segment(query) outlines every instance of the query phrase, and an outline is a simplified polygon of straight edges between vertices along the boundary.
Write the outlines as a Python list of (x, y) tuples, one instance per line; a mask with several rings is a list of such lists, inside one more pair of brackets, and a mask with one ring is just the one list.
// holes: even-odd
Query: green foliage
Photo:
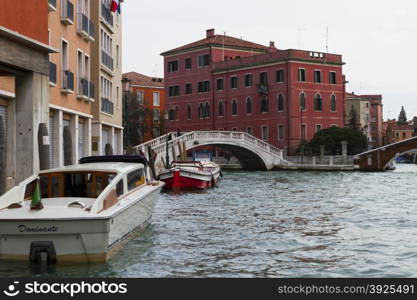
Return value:
[(403, 106), (402, 106), (398, 119), (397, 123), (400, 124), (405, 125), (407, 124), (407, 120), (406, 113)]
[(317, 132), (309, 144), (313, 153), (317, 155), (320, 154), (320, 145), (324, 145), (326, 153), (328, 153), (332, 155), (341, 154), (342, 150), (341, 142), (347, 140), (348, 154), (352, 155), (366, 151), (367, 147), (367, 139), (365, 135), (358, 130), (350, 128), (341, 128), (334, 126), (333, 127), (324, 129)]
[(160, 113), (160, 121), (157, 125), (153, 123), (153, 110), (146, 107), (146, 103), (139, 103), (135, 92), (128, 95), (124, 95), (123, 100), (123, 114), (124, 136), (125, 146), (128, 138), (129, 146), (135, 146), (144, 142), (145, 138), (145, 134), (150, 133), (152, 136), (154, 126), (155, 127), (159, 128), (159, 132), (162, 133), (164, 132), (164, 120), (163, 115), (161, 110)]
[(351, 129), (357, 129), (359, 128), (358, 123), (358, 119), (356, 110), (352, 104), (349, 115), (349, 122), (348, 127)]

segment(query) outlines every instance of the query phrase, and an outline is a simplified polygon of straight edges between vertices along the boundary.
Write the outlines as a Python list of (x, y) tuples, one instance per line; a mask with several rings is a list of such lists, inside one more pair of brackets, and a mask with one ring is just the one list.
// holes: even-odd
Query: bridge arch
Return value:
[(387, 168), (391, 165), (392, 161), (401, 156), (407, 153), (413, 152), (417, 152), (417, 146), (416, 148), (408, 150), (409, 151), (405, 151), (400, 153), (399, 152), (394, 155), (391, 160), (390, 160), (384, 165), (384, 169), (382, 170), (387, 170)]
[(243, 170), (254, 171), (266, 171), (270, 169), (269, 165), (265, 158), (261, 155), (252, 150), (247, 147), (240, 145), (235, 145), (227, 143), (205, 143), (203, 144), (198, 144), (191, 148), (187, 149), (187, 151), (196, 148), (203, 146), (212, 146), (220, 148), (225, 150), (229, 152), (238, 159), (242, 166)]
[[(245, 132), (217, 131), (196, 131), (192, 132), (188, 132), (180, 136), (171, 133), (168, 137), (168, 155), (171, 162), (174, 158), (171, 149), (174, 149), (175, 155), (179, 154), (184, 145), (186, 151), (202, 146), (215, 146), (226, 150), (230, 152), (239, 159), (244, 169), (249, 170), (271, 170), (275, 165), (290, 164), (283, 157), (283, 151)], [(166, 155), (166, 148), (167, 136), (163, 136), (133, 148), (143, 151), (146, 155), (149, 146), (157, 155), (156, 166), (157, 170), (163, 168), (163, 161)]]
[(389, 165), (392, 160), (401, 155), (409, 152), (417, 150), (417, 137), (412, 137), (412, 138), (391, 144), (362, 153), (355, 156), (354, 160), (355, 168), (366, 171), (385, 171)]

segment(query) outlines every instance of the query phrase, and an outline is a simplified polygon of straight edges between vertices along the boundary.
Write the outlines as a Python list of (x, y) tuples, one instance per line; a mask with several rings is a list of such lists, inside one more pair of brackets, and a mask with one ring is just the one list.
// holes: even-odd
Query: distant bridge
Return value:
[(392, 160), (404, 154), (413, 150), (417, 150), (417, 137), (412, 137), (412, 138), (401, 141), (381, 147), (371, 150), (355, 155), (354, 160), (355, 169), (358, 169), (366, 171), (385, 171), (390, 164)]
[[(172, 147), (177, 155), (180, 153), (180, 144), (185, 144), (185, 151), (201, 146), (216, 146), (228, 151), (238, 158), (244, 170), (270, 170), (277, 166), (292, 164), (283, 158), (283, 151), (245, 132), (223, 131), (195, 131), (185, 133), (179, 136), (174, 133), (169, 133), (167, 137), (171, 137), (168, 142), (169, 145), (168, 150), (170, 161), (177, 160), (177, 157), (173, 158)], [(147, 148), (150, 146), (157, 155), (155, 164), (157, 173), (164, 168), (163, 160), (166, 158), (166, 144), (167, 134), (158, 138), (132, 148), (138, 151), (141, 150), (148, 157)]]

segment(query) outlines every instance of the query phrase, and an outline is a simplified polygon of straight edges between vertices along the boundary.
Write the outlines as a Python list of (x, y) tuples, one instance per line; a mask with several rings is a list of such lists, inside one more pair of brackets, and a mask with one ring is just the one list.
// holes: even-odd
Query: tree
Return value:
[(406, 113), (403, 106), (402, 106), (398, 119), (397, 123), (402, 125), (406, 125), (407, 124), (407, 120)]
[(327, 151), (334, 155), (341, 153), (341, 141), (347, 141), (348, 145), (348, 154), (352, 155), (363, 152), (367, 149), (367, 137), (360, 131), (356, 129), (348, 128), (341, 128), (334, 126), (329, 128), (323, 129), (316, 133), (312, 140), (309, 143), (313, 153), (318, 154), (320, 153), (320, 146), (324, 144), (326, 151)]
[(358, 119), (356, 110), (354, 106), (352, 104), (349, 114), (349, 122), (348, 126), (351, 130), (352, 129), (358, 130), (359, 126), (358, 125)]
[[(125, 130), (124, 128), (125, 137), (128, 141), (130, 146), (135, 146), (140, 144), (144, 142), (146, 138), (155, 138), (161, 134), (164, 130), (164, 120), (162, 111), (159, 112), (159, 121), (155, 122), (158, 117), (152, 109), (146, 107), (146, 98), (139, 102), (135, 93), (131, 93), (124, 99), (128, 101), (127, 104), (127, 112), (125, 112), (123, 116)], [(126, 115), (128, 116), (126, 119)]]

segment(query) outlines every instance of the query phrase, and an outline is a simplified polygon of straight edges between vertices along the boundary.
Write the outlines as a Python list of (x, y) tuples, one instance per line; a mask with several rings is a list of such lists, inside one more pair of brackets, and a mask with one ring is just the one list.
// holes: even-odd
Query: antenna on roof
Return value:
[(299, 28), (297, 29), (298, 33), (298, 49), (301, 49), (302, 48), (301, 37), (301, 32), (307, 30), (304, 28)]
[(154, 73), (155, 78), (157, 78), (158, 77), (157, 72), (158, 68), (158, 64), (155, 64)]
[(328, 26), (326, 26), (326, 36), (325, 34), (326, 38), (326, 53), (328, 53), (329, 35)]
[(229, 31), (224, 31), (223, 37), (223, 41), (222, 56), (222, 61), (226, 60), (225, 59), (225, 54), (224, 56), (225, 52), (225, 39), (226, 33)]

